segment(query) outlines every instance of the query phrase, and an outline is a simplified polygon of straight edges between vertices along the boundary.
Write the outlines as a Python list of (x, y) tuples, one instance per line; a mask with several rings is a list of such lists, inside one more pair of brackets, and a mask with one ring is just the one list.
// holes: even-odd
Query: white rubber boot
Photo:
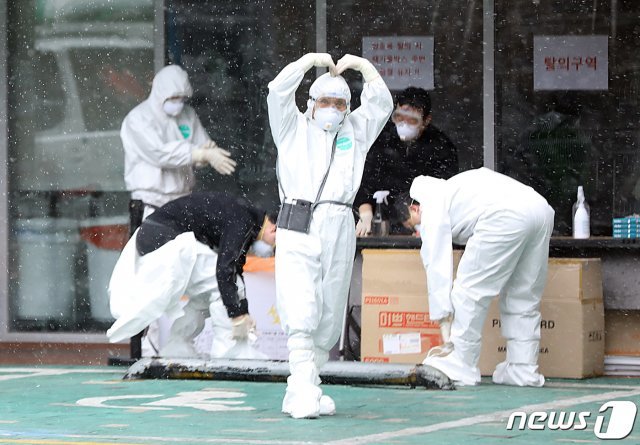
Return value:
[(322, 416), (333, 416), (336, 412), (336, 408), (335, 403), (332, 398), (327, 395), (322, 395), (319, 402), (320, 404), (319, 414)]
[(516, 386), (525, 386), (540, 387), (544, 385), (545, 379), (538, 371), (537, 359), (538, 359), (539, 340), (507, 340), (507, 353), (505, 361), (497, 365), (492, 377), (493, 383)]
[[(333, 416), (336, 412), (336, 408), (335, 403), (331, 397), (323, 394), (320, 398), (320, 416)], [(322, 368), (328, 360), (329, 356), (329, 352), (325, 350), (319, 348), (315, 348), (314, 351), (315, 356), (314, 361), (319, 373)], [(316, 382), (317, 386), (321, 384), (321, 380), (318, 374)]]
[(537, 372), (538, 366), (536, 365), (518, 364), (509, 363), (505, 361), (497, 365), (492, 377), (492, 381), (496, 384), (520, 386), (542, 387), (545, 382), (545, 377)]
[(289, 367), (291, 375), (287, 378), (287, 386), (282, 405), (282, 412), (288, 414), (295, 419), (306, 418), (317, 418), (320, 414), (320, 401), (322, 393), (317, 384), (319, 382), (318, 371), (315, 362), (315, 356), (312, 338), (308, 334), (298, 333), (291, 336), (288, 341), (289, 355)]

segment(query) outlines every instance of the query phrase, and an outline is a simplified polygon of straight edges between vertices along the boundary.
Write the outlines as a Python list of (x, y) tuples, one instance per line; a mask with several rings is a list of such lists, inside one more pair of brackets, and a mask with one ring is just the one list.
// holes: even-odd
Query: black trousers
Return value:
[(149, 219), (147, 219), (142, 224), (136, 238), (136, 248), (140, 256), (143, 256), (156, 250), (165, 244), (177, 237), (181, 232)]

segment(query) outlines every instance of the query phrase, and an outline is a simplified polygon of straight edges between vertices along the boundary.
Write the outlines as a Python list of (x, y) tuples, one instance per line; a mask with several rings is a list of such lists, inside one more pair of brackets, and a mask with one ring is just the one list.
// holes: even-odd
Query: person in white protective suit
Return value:
[[(244, 199), (223, 193), (201, 192), (181, 197), (166, 204), (146, 218), (125, 247), (114, 269), (109, 286), (111, 312), (117, 320), (107, 332), (110, 342), (118, 342), (133, 335), (165, 313), (173, 321), (166, 344), (159, 351), (161, 357), (197, 357), (193, 341), (202, 330), (207, 316), (211, 315), (212, 335), (211, 358), (267, 359), (266, 355), (252, 347), (255, 323), (249, 314), (242, 276), (242, 271), (248, 249), (260, 255), (271, 255), (275, 244), (276, 214), (266, 214), (251, 205)], [(185, 293), (189, 297), (186, 306), (180, 302)]]
[[(222, 175), (229, 175), (234, 172), (236, 164), (227, 151), (220, 148), (210, 138), (192, 107), (184, 103), (193, 93), (186, 71), (176, 65), (170, 65), (163, 68), (155, 75), (149, 97), (128, 113), (122, 124), (120, 133), (125, 155), (125, 182), (127, 190), (131, 192), (130, 213), (130, 234), (134, 231), (146, 217), (159, 207), (174, 199), (189, 194), (195, 185), (193, 166), (209, 165)], [(152, 355), (157, 352), (150, 344), (160, 342), (160, 325), (152, 323), (143, 342), (142, 355)]]
[[(335, 412), (335, 404), (320, 389), (319, 369), (328, 361), (328, 353), (339, 337), (346, 305), (355, 251), (355, 222), (351, 207), (360, 184), (367, 152), (394, 109), (391, 94), (374, 66), (365, 59), (347, 54), (335, 65), (329, 54), (310, 53), (285, 67), (269, 85), (268, 108), (271, 131), (278, 151), (277, 169), (282, 207), (279, 215), (278, 246), (276, 253), (276, 285), (277, 307), (283, 329), (288, 336), (290, 374), (281, 410), (295, 418), (312, 418)], [(295, 93), (306, 72), (314, 67), (329, 67), (330, 72), (319, 76), (310, 87), (307, 109), (303, 115), (296, 106)], [(350, 112), (351, 90), (340, 73), (347, 69), (360, 71), (365, 81), (361, 97), (361, 107)], [(309, 226), (301, 231), (298, 223), (301, 213), (305, 221), (305, 209)]]
[(145, 217), (155, 209), (174, 199), (189, 194), (194, 186), (193, 166), (208, 164), (221, 174), (228, 175), (234, 172), (236, 164), (230, 157), (230, 153), (218, 147), (211, 139), (202, 125), (193, 108), (184, 102), (192, 96), (192, 89), (186, 72), (178, 65), (170, 65), (163, 68), (154, 76), (150, 96), (128, 113), (123, 122), (120, 133), (125, 153), (125, 182), (133, 200), (140, 200), (144, 205)]
[[(423, 175), (413, 179), (409, 195), (403, 199), (405, 226), (418, 229), (422, 240), (421, 257), (426, 269), (430, 318), (440, 322), (444, 344), (431, 349), (423, 362), (443, 372), (460, 385), (474, 385), (480, 382), (480, 372), (477, 366), (481, 347), (481, 332), (491, 300), (498, 295), (501, 318), (501, 332), (507, 343), (506, 360), (497, 366), (493, 375), (493, 383), (523, 386), (543, 386), (545, 379), (538, 371), (538, 357), (540, 333), (540, 301), (546, 281), (550, 237), (553, 229), (554, 212), (545, 199), (532, 189), (509, 177), (485, 168), (459, 173), (446, 181)], [(465, 246), (454, 281), (452, 243)]]

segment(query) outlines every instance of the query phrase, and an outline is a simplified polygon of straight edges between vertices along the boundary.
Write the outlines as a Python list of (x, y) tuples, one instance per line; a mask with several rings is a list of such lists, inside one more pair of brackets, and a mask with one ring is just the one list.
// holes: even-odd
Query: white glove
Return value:
[(300, 64), (305, 72), (314, 67), (328, 67), (332, 75), (336, 75), (336, 67), (332, 58), (329, 54), (325, 53), (307, 53), (298, 60)]
[(256, 324), (249, 314), (245, 314), (231, 319), (232, 325), (232, 335), (233, 339), (240, 340), (248, 339), (251, 335), (255, 336), (255, 328)]
[(373, 64), (364, 58), (348, 54), (347, 54), (338, 61), (336, 68), (337, 74), (340, 74), (347, 69), (352, 69), (361, 72), (362, 75), (365, 82), (369, 82), (380, 76), (377, 70)]
[(365, 237), (370, 235), (372, 227), (373, 213), (369, 208), (364, 210), (360, 210), (359, 213), (360, 218), (356, 226), (356, 236), (361, 237)]
[(230, 156), (229, 152), (218, 147), (215, 143), (211, 142), (193, 150), (192, 153), (192, 161), (196, 166), (208, 163), (212, 167), (222, 175), (230, 175), (235, 171), (236, 163)]

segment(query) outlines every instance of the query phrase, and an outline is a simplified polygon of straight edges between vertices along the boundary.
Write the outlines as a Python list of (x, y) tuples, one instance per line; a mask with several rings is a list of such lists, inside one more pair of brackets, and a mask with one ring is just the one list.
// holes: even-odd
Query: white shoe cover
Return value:
[(158, 355), (161, 357), (170, 358), (198, 358), (199, 355), (193, 343), (193, 341), (189, 341), (181, 339), (170, 339), (164, 347), (160, 350)]
[(294, 396), (291, 391), (287, 391), (283, 400), (282, 407), (282, 412), (289, 415), (293, 418), (298, 419), (312, 419), (320, 417), (320, 403), (321, 397), (317, 397), (313, 396), (309, 397), (304, 397)]
[(457, 386), (472, 386), (476, 385), (481, 381), (479, 368), (466, 364), (458, 356), (455, 350), (446, 356), (429, 355), (423, 360), (423, 364), (433, 367), (442, 372), (454, 382)]
[(542, 387), (545, 382), (544, 376), (538, 373), (538, 365), (520, 364), (509, 363), (505, 361), (497, 365), (492, 377), (493, 382), (496, 384), (500, 384), (516, 386), (521, 386)]
[(319, 412), (321, 416), (333, 416), (336, 412), (336, 408), (334, 400), (330, 397), (326, 395), (322, 395), (319, 402), (320, 404), (320, 410)]

